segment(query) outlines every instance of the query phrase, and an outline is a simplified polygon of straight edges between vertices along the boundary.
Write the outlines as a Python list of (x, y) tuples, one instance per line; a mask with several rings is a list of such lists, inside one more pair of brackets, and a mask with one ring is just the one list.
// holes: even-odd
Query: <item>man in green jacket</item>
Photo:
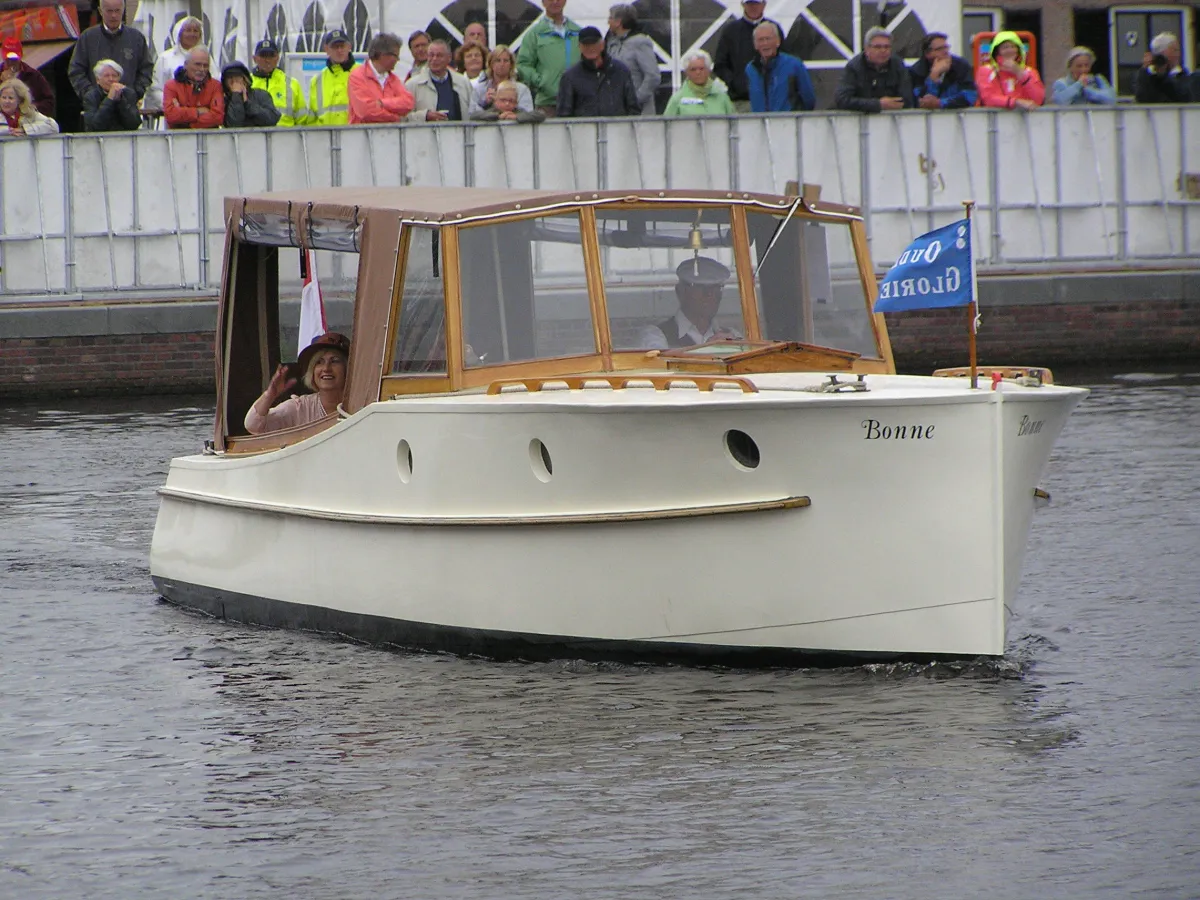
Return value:
[(580, 26), (566, 17), (563, 11), (567, 0), (543, 0), (544, 15), (531, 26), (523, 37), (518, 57), (518, 72), (521, 80), (533, 90), (535, 106), (547, 116), (553, 116), (556, 112), (559, 83), (564, 71), (580, 60), (579, 41)]

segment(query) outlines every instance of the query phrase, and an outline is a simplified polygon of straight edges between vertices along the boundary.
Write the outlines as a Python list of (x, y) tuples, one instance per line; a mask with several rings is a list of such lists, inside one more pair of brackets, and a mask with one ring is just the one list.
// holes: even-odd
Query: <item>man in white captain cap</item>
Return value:
[(719, 262), (707, 257), (698, 256), (681, 263), (676, 270), (677, 282), (675, 289), (680, 308), (675, 315), (660, 323), (644, 327), (639, 334), (638, 346), (650, 349), (665, 349), (693, 346), (717, 339), (739, 339), (743, 336), (735, 329), (723, 326), (716, 319), (724, 287), (731, 277), (731, 270)]

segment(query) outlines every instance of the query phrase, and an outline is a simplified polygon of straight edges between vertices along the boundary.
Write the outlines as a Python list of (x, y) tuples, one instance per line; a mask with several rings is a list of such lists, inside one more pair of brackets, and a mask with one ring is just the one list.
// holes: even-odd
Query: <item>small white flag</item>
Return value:
[(302, 259), (304, 263), (302, 275), (303, 281), (299, 327), (297, 355), (317, 338), (328, 330), (323, 302), (316, 272), (316, 253), (312, 250), (305, 250)]

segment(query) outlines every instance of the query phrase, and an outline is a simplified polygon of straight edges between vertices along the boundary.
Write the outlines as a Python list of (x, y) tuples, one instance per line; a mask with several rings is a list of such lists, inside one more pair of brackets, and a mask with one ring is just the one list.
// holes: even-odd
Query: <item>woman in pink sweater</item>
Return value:
[(304, 373), (303, 384), (315, 393), (292, 397), (275, 406), (277, 399), (296, 384), (295, 378), (288, 377), (288, 366), (279, 365), (268, 386), (247, 412), (244, 422), (247, 431), (252, 434), (260, 434), (310, 423), (336, 413), (344, 394), (350, 341), (346, 336), (336, 332), (327, 332), (317, 338), (300, 353), (297, 368)]
[(1023, 48), (1018, 35), (1010, 31), (1001, 31), (994, 36), (991, 52), (991, 64), (980, 68), (976, 77), (976, 81), (981, 105), (988, 107), (1032, 109), (1044, 105), (1045, 87), (1036, 69), (1025, 65)]

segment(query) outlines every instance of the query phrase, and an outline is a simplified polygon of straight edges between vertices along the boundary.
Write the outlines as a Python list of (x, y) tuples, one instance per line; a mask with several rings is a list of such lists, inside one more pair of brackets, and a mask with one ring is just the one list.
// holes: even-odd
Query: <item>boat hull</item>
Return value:
[[(1001, 655), (1034, 504), (1034, 489), (1062, 423), (1083, 392), (1051, 387), (992, 393), (926, 385), (930, 380), (880, 376), (872, 394), (821, 396), (789, 389), (787, 380), (751, 396), (571, 391), (559, 397), (457, 397), (375, 404), (314, 439), (256, 458), (189, 457), (173, 462), (155, 530), (150, 569), (159, 592), (173, 602), (236, 621), (342, 634), (373, 643), (510, 658), (563, 657), (775, 664)], [(753, 437), (760, 463), (749, 468), (730, 450), (730, 430)]]

